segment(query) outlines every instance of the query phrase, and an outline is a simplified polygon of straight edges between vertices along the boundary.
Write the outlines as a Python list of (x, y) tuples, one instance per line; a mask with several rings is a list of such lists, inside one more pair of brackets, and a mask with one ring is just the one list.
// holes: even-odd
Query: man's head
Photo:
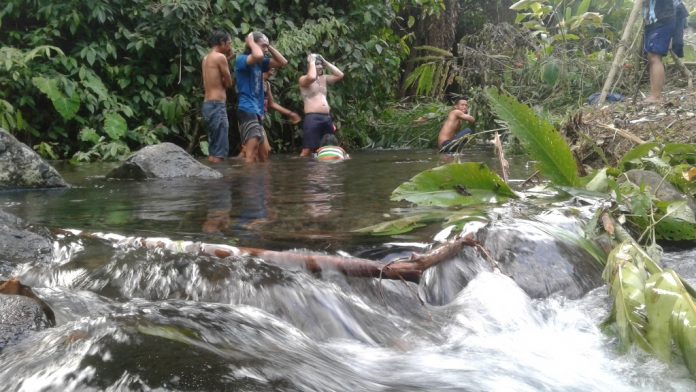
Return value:
[[(260, 32), (256, 31), (252, 33), (252, 35), (253, 39), (256, 44), (259, 45), (264, 53), (267, 53), (269, 49), (270, 42), (266, 35)], [(250, 54), (251, 52), (251, 48), (247, 47), (246, 45), (244, 54)]]
[(220, 30), (214, 30), (208, 40), (209, 45), (211, 48), (218, 47), (228, 47), (231, 43), (231, 38), (229, 34), (224, 31)]
[(319, 58), (315, 58), (315, 66), (317, 74), (318, 75), (323, 75), (324, 68), (323, 63)]
[(468, 111), (468, 101), (465, 99), (458, 99), (455, 103), (454, 107), (455, 109), (463, 111), (465, 113), (469, 112)]

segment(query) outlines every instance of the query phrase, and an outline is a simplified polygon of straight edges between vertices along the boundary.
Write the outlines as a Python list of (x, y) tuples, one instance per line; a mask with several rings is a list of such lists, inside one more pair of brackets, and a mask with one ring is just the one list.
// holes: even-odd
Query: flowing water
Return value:
[[(30, 263), (14, 266), (9, 274), (34, 287), (56, 312), (57, 326), (34, 334), (0, 352), (0, 389), (30, 391), (100, 390), (383, 391), (696, 391), (696, 386), (681, 363), (664, 364), (637, 351), (619, 354), (617, 340), (599, 330), (611, 307), (604, 286), (575, 301), (558, 296), (532, 301), (510, 278), (484, 271), (442, 306), (422, 303), (418, 284), (374, 279), (348, 278), (328, 270), (316, 276), (300, 270), (275, 267), (258, 259), (238, 257), (225, 259), (118, 246), (101, 238), (57, 233), (53, 253)], [(323, 164), (276, 154), (268, 164), (248, 167), (234, 161), (217, 166), (225, 179), (213, 181), (105, 181), (110, 165), (57, 166), (73, 189), (0, 193), (0, 207), (37, 226), (132, 236), (159, 237), (280, 250), (296, 249), (390, 260), (429, 242), (442, 227), (438, 224), (395, 237), (368, 237), (355, 234), (352, 230), (414, 213), (415, 208), (388, 200), (392, 190), (413, 175), (443, 162), (433, 151), (381, 151), (355, 154), (349, 162)], [(511, 158), (513, 183), (519, 183), (531, 174), (533, 166), (522, 158)], [(665, 257), (671, 263), (688, 265), (696, 251), (676, 249)], [(463, 160), (493, 162), (487, 148), (470, 151)], [(455, 275), (439, 274), (437, 284), (453, 286)], [(458, 258), (451, 263), (466, 264)]]

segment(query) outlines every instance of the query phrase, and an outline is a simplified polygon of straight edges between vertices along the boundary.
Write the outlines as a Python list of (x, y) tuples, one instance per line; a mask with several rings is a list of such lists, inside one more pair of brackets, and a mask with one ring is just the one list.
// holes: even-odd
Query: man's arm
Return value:
[(316, 81), (317, 77), (316, 64), (315, 66), (314, 56), (311, 54), (307, 56), (307, 73), (301, 77), (300, 77), (299, 81), (300, 87), (308, 87)]
[(222, 86), (227, 89), (233, 86), (233, 82), (230, 71), (228, 61), (229, 57), (222, 55), (216, 57), (216, 61), (221, 77)]
[(287, 59), (276, 49), (272, 46), (270, 45), (269, 44), (268, 49), (271, 54), (270, 65), (271, 68), (281, 68), (285, 67), (288, 63)]
[(261, 63), (264, 58), (264, 54), (262, 48), (255, 42), (253, 37), (253, 33), (250, 33), (246, 36), (245, 41), (246, 45), (251, 49), (251, 54), (247, 56), (246, 62), (248, 66), (255, 63)]
[(332, 84), (342, 80), (344, 76), (343, 72), (334, 65), (322, 57), (324, 56), (319, 55), (319, 58), (327, 69), (332, 73), (329, 75), (325, 75), (328, 84)]
[(456, 110), (455, 113), (458, 119), (469, 122), (471, 124), (475, 123), (475, 119), (470, 115), (460, 110)]

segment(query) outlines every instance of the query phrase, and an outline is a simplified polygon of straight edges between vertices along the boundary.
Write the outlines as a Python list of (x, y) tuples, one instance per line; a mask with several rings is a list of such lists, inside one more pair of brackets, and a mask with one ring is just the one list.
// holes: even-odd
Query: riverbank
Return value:
[(663, 102), (658, 105), (651, 105), (640, 102), (634, 104), (632, 98), (627, 98), (625, 102), (607, 103), (600, 107), (585, 106), (580, 109), (566, 122), (561, 131), (569, 142), (578, 162), (582, 163), (583, 169), (597, 168), (616, 164), (626, 152), (641, 144), (652, 142), (665, 143), (696, 143), (696, 93), (686, 88), (671, 88), (667, 85), (663, 94)]

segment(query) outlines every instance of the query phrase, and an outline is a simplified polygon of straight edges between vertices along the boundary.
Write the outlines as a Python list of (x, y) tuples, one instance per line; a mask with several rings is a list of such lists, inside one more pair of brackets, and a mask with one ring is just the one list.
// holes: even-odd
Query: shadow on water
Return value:
[[(116, 246), (104, 239), (67, 235), (58, 236), (51, 259), (16, 265), (11, 273), (31, 285), (55, 310), (58, 326), (38, 333), (0, 352), (0, 378), (8, 390), (119, 390), (364, 391), (410, 391), (433, 390), (489, 391), (687, 391), (695, 387), (683, 366), (667, 366), (637, 353), (618, 355), (615, 341), (597, 328), (610, 309), (605, 288), (598, 288), (576, 301), (558, 296), (532, 300), (513, 280), (468, 260), (469, 249), (425, 276), (426, 283), (438, 286), (426, 295), (425, 285), (375, 279), (348, 278), (330, 269), (314, 275), (299, 269), (277, 267), (251, 257), (220, 258)], [(389, 239), (358, 236), (351, 231), (408, 213), (407, 205), (389, 201), (390, 191), (413, 176), (442, 162), (432, 151), (355, 152), (352, 160), (328, 165), (277, 154), (268, 164), (249, 167), (235, 161), (216, 166), (225, 176), (219, 181), (110, 181), (103, 178), (109, 166), (58, 167), (74, 188), (65, 190), (3, 193), (1, 207), (37, 225), (136, 236), (163, 237), (273, 249), (302, 249), (331, 253), (340, 252), (389, 261), (430, 242), (439, 225)], [(535, 225), (551, 224), (574, 230), (564, 217), (521, 202), (491, 209), (491, 215), (537, 217)], [(526, 178), (533, 169), (523, 158), (510, 157), (516, 180)], [(466, 160), (484, 160), (494, 167), (487, 150), (474, 150)], [(475, 277), (464, 283), (462, 275)]]

